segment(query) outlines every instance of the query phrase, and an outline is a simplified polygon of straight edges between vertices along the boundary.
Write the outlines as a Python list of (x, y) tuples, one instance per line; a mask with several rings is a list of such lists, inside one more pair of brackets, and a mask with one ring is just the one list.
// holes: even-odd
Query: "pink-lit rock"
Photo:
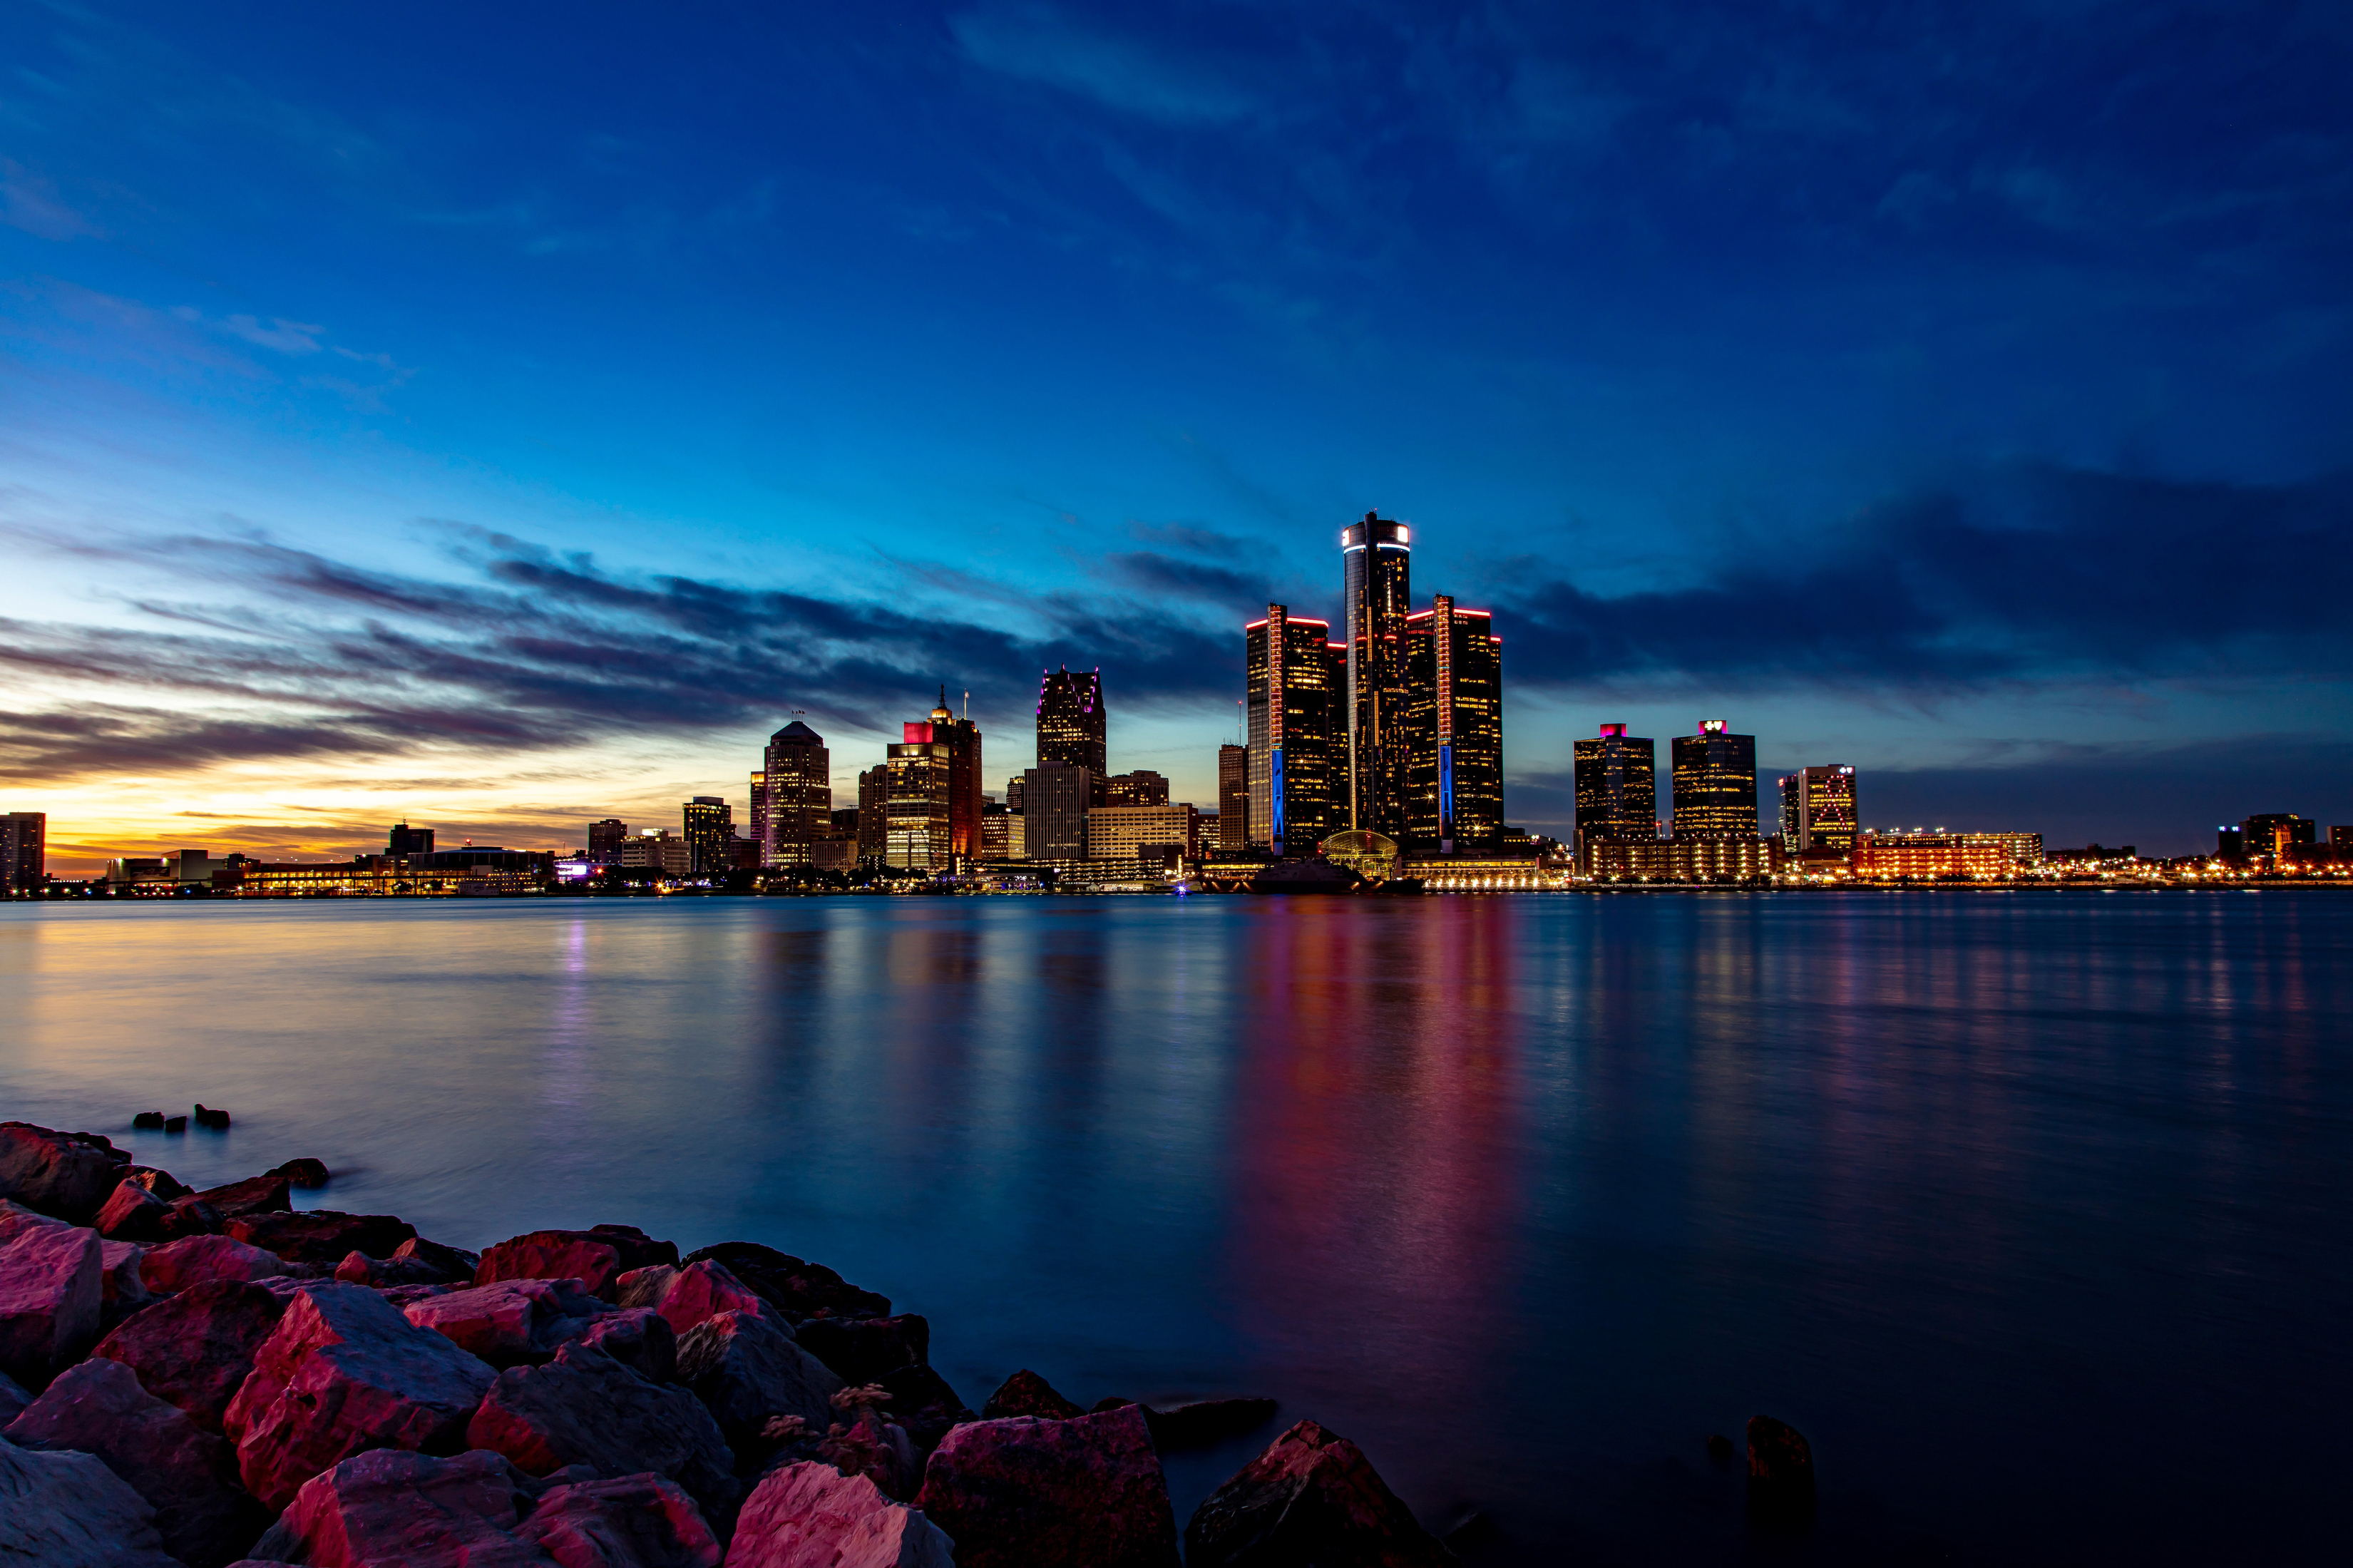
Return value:
[(951, 1538), (916, 1509), (892, 1502), (864, 1476), (845, 1476), (828, 1463), (803, 1462), (782, 1467), (765, 1477), (743, 1507), (726, 1558), (727, 1568), (951, 1568), (956, 1560)]

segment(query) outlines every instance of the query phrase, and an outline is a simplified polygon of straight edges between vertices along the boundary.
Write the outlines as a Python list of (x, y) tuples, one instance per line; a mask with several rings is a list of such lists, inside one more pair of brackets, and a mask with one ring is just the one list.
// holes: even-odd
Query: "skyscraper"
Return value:
[(943, 686), (940, 702), (927, 718), (932, 741), (951, 747), (950, 797), (950, 852), (953, 859), (973, 859), (982, 855), (980, 818), (985, 796), (982, 785), (982, 736), (967, 717), (958, 718), (947, 708)]
[(768, 841), (767, 818), (767, 776), (765, 767), (749, 774), (748, 834), (754, 844), (761, 847), (765, 865), (765, 847)]
[(435, 836), (433, 829), (411, 827), (405, 820), (390, 828), (387, 840), (387, 853), (394, 856), (433, 853)]
[(11, 812), (0, 817), (0, 894), (37, 894), (45, 881), (46, 814), (36, 812)]
[(1249, 842), (1281, 855), (1309, 856), (1324, 836), (1346, 825), (1338, 790), (1334, 722), (1339, 710), (1338, 694), (1332, 689), (1328, 622), (1291, 616), (1283, 605), (1269, 605), (1267, 616), (1246, 626)]
[(688, 874), (696, 877), (724, 877), (732, 868), (733, 831), (731, 808), (723, 797), (696, 795), (683, 805), (682, 836), (689, 850)]
[(887, 746), (883, 862), (891, 868), (944, 872), (953, 869), (952, 788), (955, 746), (948, 739), (934, 740), (933, 723), (921, 721), (902, 724), (902, 742)]
[(1855, 770), (1848, 764), (1807, 766), (1779, 780), (1782, 797), (1782, 830), (1785, 852), (1795, 856), (1813, 852), (1850, 853), (1853, 847), (1859, 817)]
[(879, 866), (884, 864), (886, 856), (890, 770), (887, 763), (859, 773), (856, 820), (857, 856), (861, 864)]
[(1405, 808), (1410, 742), (1406, 725), (1408, 701), (1404, 639), (1409, 604), (1410, 528), (1368, 511), (1363, 521), (1342, 531), (1345, 599), (1344, 638), (1347, 656), (1345, 728), (1347, 790), (1344, 826), (1401, 837), (1406, 835)]
[(1089, 858), (1088, 822), (1093, 779), (1082, 767), (1043, 761), (1024, 775), (1023, 841), (1026, 857), (1033, 860), (1080, 862)]
[(772, 734), (764, 751), (761, 855), (763, 866), (807, 865), (811, 859), (810, 845), (828, 837), (831, 807), (829, 752), (821, 736), (797, 718)]
[(1103, 781), (1101, 805), (1111, 805), (1164, 806), (1169, 804), (1169, 784), (1165, 775), (1150, 770), (1137, 770), (1113, 776)]
[(1418, 846), (1451, 855), (1458, 845), (1479, 845), (1492, 839), (1503, 826), (1500, 647), (1488, 612), (1459, 609), (1450, 595), (1434, 595), (1433, 608), (1407, 617), (1405, 641), (1408, 701), (1406, 730), (1410, 742), (1405, 805), (1405, 836)]
[(1250, 795), (1249, 749), (1246, 745), (1221, 744), (1219, 750), (1218, 771), (1219, 821), (1217, 847), (1220, 854), (1240, 854), (1247, 849), (1250, 841), (1249, 808)]
[(1754, 736), (1729, 734), (1726, 720), (1702, 720), (1697, 734), (1675, 737), (1672, 742), (1672, 831), (1676, 838), (1744, 837), (1758, 835)]
[(617, 862), (619, 845), (628, 837), (628, 826), (618, 819), (607, 818), (592, 823), (588, 828), (588, 858), (594, 863), (609, 864)]
[(1098, 789), (1107, 774), (1107, 726), (1100, 671), (1073, 673), (1063, 668), (1043, 675), (1037, 713), (1037, 759), (1039, 763), (1052, 763), (1086, 768)]
[(1600, 842), (1657, 838), (1657, 804), (1654, 742), (1649, 738), (1629, 737), (1624, 723), (1601, 724), (1599, 737), (1574, 742), (1576, 829), (1581, 846)]

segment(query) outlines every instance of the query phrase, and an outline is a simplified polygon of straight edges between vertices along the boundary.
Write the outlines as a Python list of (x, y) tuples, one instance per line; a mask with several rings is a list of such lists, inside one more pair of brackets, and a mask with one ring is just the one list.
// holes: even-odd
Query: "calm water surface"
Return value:
[[(2352, 897), (2273, 892), (1316, 900), (741, 900), (0, 908), (0, 1115), (98, 1130), (200, 1185), (314, 1153), (339, 1172), (321, 1205), (406, 1215), (433, 1237), (473, 1247), (543, 1224), (637, 1223), (685, 1247), (741, 1236), (823, 1261), (934, 1321), (935, 1361), (971, 1404), (1023, 1364), (1080, 1400), (1264, 1391), (1356, 1440), (1433, 1526), (1477, 1506), (1501, 1529), (1492, 1562), (2188, 1562), (2342, 1553), (2352, 1538), (2344, 1455), (2353, 1386)], [(1811, 1437), (1822, 1475), (1822, 1521), (1806, 1540), (1752, 1538), (1702, 1440), (1764, 1410)], [(1180, 1520), (1256, 1443), (1171, 1463)], [(230, 1133), (132, 1134), (133, 1111), (227, 1105)]]

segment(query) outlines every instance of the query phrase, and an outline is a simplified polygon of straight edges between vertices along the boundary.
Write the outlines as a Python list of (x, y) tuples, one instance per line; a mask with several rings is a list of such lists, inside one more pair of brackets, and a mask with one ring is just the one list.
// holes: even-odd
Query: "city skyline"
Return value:
[(1996, 4), (1894, 34), (1700, 5), (1623, 16), (1507, 4), (1440, 36), (1357, 11), (1211, 12), (972, 3), (797, 20), (577, 28), (557, 58), (522, 16), (390, 30), (323, 11), (262, 31), (106, 0), (0, 17), (16, 75), (0, 164), (0, 525), (19, 575), (1, 642), (0, 807), (47, 811), (69, 868), (164, 838), (275, 853), (348, 852), (404, 815), (479, 839), (559, 841), (581, 820), (744, 791), (744, 742), (801, 710), (843, 757), (876, 752), (943, 679), (1000, 743), (1025, 753), (1037, 671), (1102, 668), (1136, 765), (1207, 801), (1240, 674), (1229, 616), (1271, 602), (1345, 628), (1326, 563), (1335, 531), (1370, 509), (1419, 531), (1417, 576), (1492, 613), (1510, 651), (1508, 795), (1516, 824), (1567, 828), (1575, 741), (1604, 716), (1656, 737), (1731, 712), (1772, 775), (1831, 756), (1861, 768), (1891, 819), (2016, 824), (2189, 851), (2202, 824), (2272, 808), (2353, 816), (2353, 606), (2217, 559), (2323, 560), (2353, 522), (2353, 336), (2341, 331), (2353, 226), (2335, 174), (2353, 139), (2339, 84), (2352, 47), (2291, 16), (2137, 7), (2130, 24)]

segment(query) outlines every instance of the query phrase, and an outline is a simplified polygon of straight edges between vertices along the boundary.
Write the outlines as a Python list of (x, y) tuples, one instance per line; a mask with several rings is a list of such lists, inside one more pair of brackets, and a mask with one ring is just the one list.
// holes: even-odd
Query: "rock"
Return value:
[(529, 1497), (504, 1458), (488, 1452), (468, 1452), (445, 1459), (401, 1450), (375, 1450), (343, 1460), (302, 1483), (283, 1513), (254, 1550), (258, 1559), (336, 1568), (547, 1568), (550, 1559), (512, 1535)]
[(36, 1392), (46, 1385), (54, 1373), (76, 1361), (96, 1338), (100, 1329), (103, 1285), (101, 1245), (95, 1230), (53, 1221), (9, 1202), (0, 1205), (6, 1212), (6, 1239), (0, 1241), (0, 1373)]
[(720, 1264), (706, 1258), (678, 1268), (659, 1265), (625, 1273), (615, 1280), (617, 1302), (626, 1308), (650, 1307), (659, 1311), (680, 1335), (720, 1311), (739, 1310), (766, 1311), (765, 1301)]
[(920, 1452), (927, 1456), (954, 1426), (977, 1419), (943, 1376), (926, 1363), (898, 1368), (875, 1379), (890, 1391), (892, 1417), (905, 1429)]
[(112, 1239), (163, 1242), (171, 1238), (169, 1225), (173, 1211), (170, 1202), (141, 1184), (127, 1179), (120, 1182), (96, 1215), (95, 1227), (100, 1235)]
[(167, 1134), (183, 1134), (186, 1130), (189, 1119), (184, 1115), (168, 1117), (164, 1127)]
[(160, 1131), (164, 1128), (165, 1120), (164, 1113), (159, 1110), (134, 1114), (132, 1124), (134, 1130), (148, 1130)]
[(738, 1453), (758, 1451), (765, 1425), (775, 1415), (798, 1415), (814, 1430), (823, 1431), (832, 1420), (831, 1397), (844, 1386), (841, 1380), (795, 1342), (788, 1331), (765, 1314), (738, 1310), (715, 1314), (679, 1338), (676, 1375), (704, 1402)]
[(768, 1473), (744, 1505), (726, 1558), (727, 1568), (954, 1568), (951, 1538), (919, 1510), (892, 1502), (865, 1476), (844, 1476), (828, 1464), (799, 1461)]
[(491, 1247), (482, 1254), (473, 1279), (478, 1286), (512, 1279), (576, 1279), (592, 1293), (612, 1300), (615, 1282), (621, 1273), (658, 1265), (676, 1266), (679, 1258), (673, 1243), (654, 1241), (632, 1226), (597, 1226), (586, 1230), (542, 1230), (513, 1237)]
[(256, 1176), (193, 1194), (228, 1219), (257, 1213), (290, 1211), (290, 1184), (282, 1176)]
[(32, 1403), (33, 1395), (4, 1373), (0, 1373), (0, 1427), (4, 1426)]
[(380, 1290), (426, 1286), (433, 1287), (427, 1294), (447, 1294), (451, 1288), (442, 1281), (439, 1271), (413, 1260), (372, 1258), (355, 1249), (346, 1254), (334, 1268), (333, 1278), (344, 1282), (370, 1286)]
[(192, 1191), (169, 1173), (155, 1167), (132, 1164), (125, 1172), (123, 1179), (142, 1186), (168, 1203), (191, 1194)]
[(175, 1560), (164, 1554), (150, 1505), (94, 1455), (72, 1452), (36, 1452), (0, 1441), (0, 1563), (39, 1568), (182, 1568)]
[(958, 1568), (1176, 1568), (1177, 1534), (1161, 1468), (1140, 1408), (1056, 1420), (1016, 1417), (967, 1424), (953, 1429), (931, 1457), (914, 1505), (954, 1539)]
[(528, 1474), (544, 1476), (571, 1465), (586, 1465), (606, 1479), (649, 1470), (677, 1483), (706, 1505), (731, 1506), (737, 1495), (733, 1479), (735, 1458), (712, 1416), (699, 1399), (682, 1388), (653, 1383), (602, 1350), (566, 1345), (550, 1364), (539, 1367), (516, 1366), (501, 1373), (468, 1425), (467, 1446), (499, 1452)]
[(142, 1277), (149, 1291), (169, 1295), (211, 1279), (251, 1280), (290, 1274), (289, 1265), (276, 1254), (226, 1236), (192, 1236), (147, 1249), (141, 1261)]
[(1757, 1415), (1747, 1421), (1746, 1433), (1748, 1465), (1746, 1489), (1747, 1507), (1751, 1516), (1786, 1523), (1801, 1523), (1812, 1518), (1816, 1508), (1816, 1479), (1810, 1445), (1800, 1432), (1774, 1418)]
[(851, 1286), (834, 1271), (756, 1243), (730, 1240), (696, 1250), (685, 1258), (688, 1263), (708, 1260), (721, 1264), (791, 1321), (811, 1317), (881, 1317), (890, 1315), (889, 1298)]
[(0, 1194), (38, 1213), (82, 1225), (93, 1218), (121, 1180), (129, 1157), (116, 1152), (108, 1140), (94, 1134), (62, 1132), (20, 1121), (0, 1122)]
[(1710, 1460), (1719, 1464), (1729, 1463), (1736, 1456), (1737, 1451), (1731, 1439), (1721, 1434), (1712, 1434), (1705, 1441), (1705, 1449)]
[(480, 1260), (478, 1254), (427, 1240), (420, 1237), (413, 1236), (395, 1248), (391, 1256), (393, 1261), (412, 1263), (431, 1268), (440, 1275), (442, 1281), (452, 1284), (472, 1284)]
[(677, 1338), (668, 1321), (653, 1309), (625, 1309), (596, 1321), (577, 1342), (603, 1350), (652, 1381), (665, 1384), (675, 1379)]
[(353, 1215), (326, 1209), (297, 1212), (258, 1212), (227, 1218), (227, 1234), (291, 1261), (333, 1265), (353, 1249), (376, 1258), (386, 1257), (416, 1234), (414, 1226), (396, 1216)]
[(410, 1322), (442, 1335), (494, 1367), (546, 1362), (567, 1342), (577, 1339), (613, 1308), (582, 1291), (574, 1279), (515, 1279), (408, 1301), (402, 1309)]
[(296, 1292), (225, 1415), (224, 1429), (237, 1444), (240, 1470), (248, 1489), (271, 1508), (286, 1507), (305, 1480), (358, 1451), (378, 1447), (419, 1449), (461, 1442), (464, 1426), (495, 1374), (489, 1366), (440, 1335), (417, 1326), (371, 1289), (338, 1283), (319, 1283)]
[(1201, 1504), (1186, 1529), (1187, 1562), (1193, 1568), (1270, 1568), (1294, 1563), (1377, 1564), (1383, 1568), (1440, 1568), (1457, 1562), (1452, 1553), (1421, 1527), (1354, 1444), (1303, 1419), (1286, 1432)]
[(1042, 1376), (1024, 1368), (1008, 1377), (989, 1397), (981, 1410), (980, 1419), (987, 1422), (1017, 1415), (1046, 1419), (1067, 1419), (1087, 1414), (1078, 1405), (1059, 1394)]
[(513, 1532), (519, 1542), (537, 1548), (565, 1568), (720, 1568), (721, 1544), (691, 1499), (677, 1486), (651, 1473), (639, 1473), (612, 1479), (574, 1482), (548, 1490)]
[(110, 1331), (118, 1324), (150, 1303), (153, 1298), (144, 1284), (142, 1273), (144, 1247), (127, 1242), (102, 1240), (100, 1244), (101, 1264), (100, 1333)]
[(173, 1201), (171, 1205), (171, 1216), (166, 1225), (167, 1235), (175, 1239), (193, 1236), (223, 1234), (226, 1222), (219, 1210), (193, 1194)]
[(325, 1187), (332, 1176), (325, 1164), (316, 1158), (301, 1157), (285, 1163), (265, 1173), (271, 1176), (284, 1176), (294, 1186), (308, 1190)]
[(193, 1108), (194, 1119), (197, 1126), (216, 1130), (227, 1130), (231, 1124), (230, 1115), (226, 1110), (206, 1107), (198, 1102)]
[(803, 1321), (794, 1331), (798, 1342), (851, 1384), (879, 1382), (886, 1373), (928, 1361), (929, 1329), (927, 1320), (914, 1313), (897, 1316), (862, 1319), (815, 1318)]
[(130, 1367), (148, 1393), (185, 1412), (203, 1429), (220, 1433), (228, 1405), (253, 1366), (256, 1354), (277, 1329), (286, 1304), (263, 1286), (233, 1279), (202, 1281), (148, 1308), (111, 1332), (92, 1353)]
[[(1106, 1396), (1087, 1408), (1086, 1414), (1093, 1415), (1127, 1407), (1144, 1408), (1138, 1401), (1124, 1396)], [(1150, 1426), (1150, 1412), (1146, 1410), (1147, 1429)]]
[(164, 1550), (193, 1568), (216, 1568), (245, 1554), (269, 1521), (269, 1514), (240, 1488), (234, 1452), (222, 1437), (197, 1426), (184, 1412), (144, 1390), (131, 1368), (115, 1360), (92, 1358), (68, 1369), (5, 1429), (8, 1441), (31, 1448), (79, 1450), (95, 1455), (153, 1507)]
[(1273, 1418), (1279, 1406), (1274, 1399), (1262, 1397), (1238, 1397), (1193, 1402), (1159, 1409), (1146, 1407), (1145, 1415), (1156, 1447), (1163, 1451), (1208, 1446), (1249, 1433)]

